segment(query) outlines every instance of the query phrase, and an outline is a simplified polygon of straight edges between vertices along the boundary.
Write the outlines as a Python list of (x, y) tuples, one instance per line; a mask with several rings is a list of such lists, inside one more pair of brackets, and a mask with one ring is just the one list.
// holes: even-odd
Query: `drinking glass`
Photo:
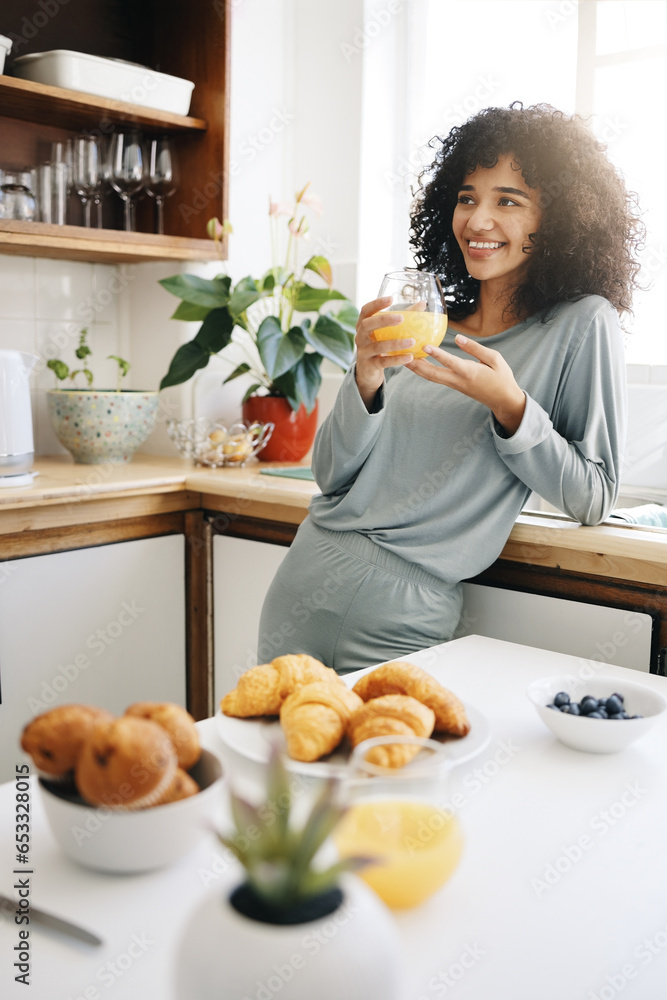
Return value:
[[(449, 804), (449, 779), (454, 763), (445, 744), (412, 736), (381, 736), (361, 742), (352, 753), (344, 795), (349, 808), (332, 837), (341, 858), (363, 856), (373, 860), (357, 873), (391, 908), (400, 909), (416, 906), (436, 892), (450, 877), (458, 865), (462, 850), (463, 838), (458, 822)], [(387, 751), (393, 756), (406, 754), (412, 758), (401, 767), (386, 767), (382, 762)]]
[(167, 137), (157, 137), (150, 141), (148, 156), (148, 168), (146, 186), (146, 190), (149, 195), (155, 198), (156, 208), (156, 233), (164, 234), (163, 211), (164, 200), (175, 192), (178, 182), (178, 171), (173, 152), (171, 140)]
[(96, 138), (92, 136), (78, 136), (73, 141), (71, 149), (71, 179), (72, 187), (82, 202), (84, 211), (84, 225), (89, 228), (91, 224), (91, 207), (92, 201), (101, 184), (101, 152), (99, 144)]
[(117, 132), (112, 137), (109, 162), (109, 180), (113, 188), (120, 196), (124, 204), (124, 230), (133, 231), (132, 198), (141, 190), (145, 182), (145, 155), (140, 135), (134, 132), (127, 133)]
[(387, 273), (384, 277), (377, 297), (392, 295), (392, 302), (388, 310), (401, 312), (404, 317), (401, 323), (374, 331), (375, 341), (401, 339), (411, 337), (415, 339), (415, 347), (386, 352), (388, 356), (411, 354), (416, 358), (428, 358), (423, 349), (427, 345), (439, 346), (443, 339), (447, 328), (447, 309), (439, 278), (435, 274), (412, 268)]

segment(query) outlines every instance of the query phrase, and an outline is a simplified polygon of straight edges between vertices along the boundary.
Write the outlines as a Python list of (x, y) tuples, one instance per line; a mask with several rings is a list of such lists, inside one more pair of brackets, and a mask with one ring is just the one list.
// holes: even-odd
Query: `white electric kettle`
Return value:
[(29, 376), (38, 360), (38, 356), (15, 350), (0, 350), (0, 486), (28, 485), (33, 481), (31, 471), (34, 458), (34, 446)]

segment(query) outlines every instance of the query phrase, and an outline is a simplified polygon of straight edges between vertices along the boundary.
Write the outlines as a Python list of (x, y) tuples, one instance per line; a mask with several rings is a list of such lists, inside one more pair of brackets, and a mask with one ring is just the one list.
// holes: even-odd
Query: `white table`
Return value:
[[(460, 767), (456, 781), (458, 812), (467, 839), (462, 862), (449, 883), (419, 909), (396, 914), (410, 974), (406, 1000), (587, 1000), (663, 1000), (667, 995), (667, 718), (661, 719), (646, 737), (619, 755), (580, 754), (558, 743), (544, 727), (524, 693), (529, 681), (542, 676), (589, 671), (634, 680), (667, 694), (667, 679), (556, 653), (472, 635), (411, 656), (489, 718), (493, 732), (491, 742), (477, 758)], [(172, 869), (144, 875), (111, 877), (79, 869), (61, 855), (47, 827), (37, 793), (32, 798), (32, 902), (97, 931), (105, 945), (95, 950), (31, 927), (32, 983), (29, 991), (13, 982), (13, 947), (18, 943), (17, 928), (6, 920), (0, 927), (0, 996), (33, 1000), (171, 999), (171, 956), (189, 911), (206, 894), (236, 881), (234, 870), (216, 875), (222, 855), (213, 835)], [(0, 892), (12, 887), (14, 861), (14, 786), (0, 787)], [(221, 750), (213, 719), (200, 724), (202, 739), (210, 750)], [(340, 1000), (334, 984), (322, 984), (320, 1000)], [(220, 943), (220, 971), (224, 983), (224, 946)]]

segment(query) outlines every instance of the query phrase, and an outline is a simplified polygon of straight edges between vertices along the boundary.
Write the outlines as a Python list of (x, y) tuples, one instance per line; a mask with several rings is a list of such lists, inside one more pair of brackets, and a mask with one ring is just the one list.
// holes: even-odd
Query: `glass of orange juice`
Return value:
[(388, 311), (400, 312), (404, 317), (401, 323), (375, 331), (372, 335), (375, 341), (394, 339), (415, 338), (415, 347), (386, 352), (388, 356), (410, 354), (417, 358), (428, 358), (423, 349), (427, 345), (440, 346), (447, 328), (447, 309), (439, 278), (433, 273), (420, 271), (411, 267), (401, 270), (387, 273), (383, 278), (378, 297), (392, 295), (392, 301)]
[[(427, 899), (447, 881), (457, 867), (462, 852), (463, 840), (459, 824), (449, 804), (449, 776), (454, 765), (446, 746), (433, 740), (410, 736), (382, 736), (367, 740), (357, 746), (351, 756), (346, 787), (348, 809), (333, 835), (334, 843), (341, 858), (362, 856), (373, 859), (357, 873), (390, 907), (397, 909), (413, 907)], [(410, 758), (402, 767), (383, 765), (389, 759), (394, 764), (402, 755)]]

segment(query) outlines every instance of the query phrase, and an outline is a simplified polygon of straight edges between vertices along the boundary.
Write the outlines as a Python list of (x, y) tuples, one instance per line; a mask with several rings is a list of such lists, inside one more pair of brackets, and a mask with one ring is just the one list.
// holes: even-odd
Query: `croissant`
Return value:
[(382, 665), (358, 680), (353, 689), (365, 701), (384, 695), (393, 694), (409, 695), (432, 709), (435, 714), (435, 731), (463, 737), (469, 732), (470, 726), (463, 704), (454, 694), (442, 686), (434, 677), (415, 665), (407, 662), (396, 661)]
[[(416, 699), (406, 695), (390, 694), (368, 700), (354, 714), (348, 724), (347, 732), (352, 745), (356, 746), (363, 741), (378, 736), (416, 736), (424, 738), (429, 737), (433, 731), (435, 716), (434, 712)], [(419, 747), (415, 746), (396, 744), (376, 747), (369, 750), (365, 757), (368, 762), (383, 767), (402, 767), (419, 752)]]
[(282, 704), (286, 697), (299, 686), (314, 681), (325, 681), (338, 684), (343, 683), (335, 672), (313, 657), (306, 654), (289, 654), (275, 658), (271, 663), (259, 665), (248, 670), (239, 679), (236, 688), (225, 695), (221, 702), (222, 713), (229, 716), (244, 717), (264, 715), (278, 715)]
[(280, 711), (280, 722), (286, 737), (289, 757), (301, 761), (312, 762), (333, 751), (343, 739), (347, 724), (355, 711), (363, 706), (362, 699), (343, 684), (334, 684), (320, 681), (301, 686), (286, 698)]

